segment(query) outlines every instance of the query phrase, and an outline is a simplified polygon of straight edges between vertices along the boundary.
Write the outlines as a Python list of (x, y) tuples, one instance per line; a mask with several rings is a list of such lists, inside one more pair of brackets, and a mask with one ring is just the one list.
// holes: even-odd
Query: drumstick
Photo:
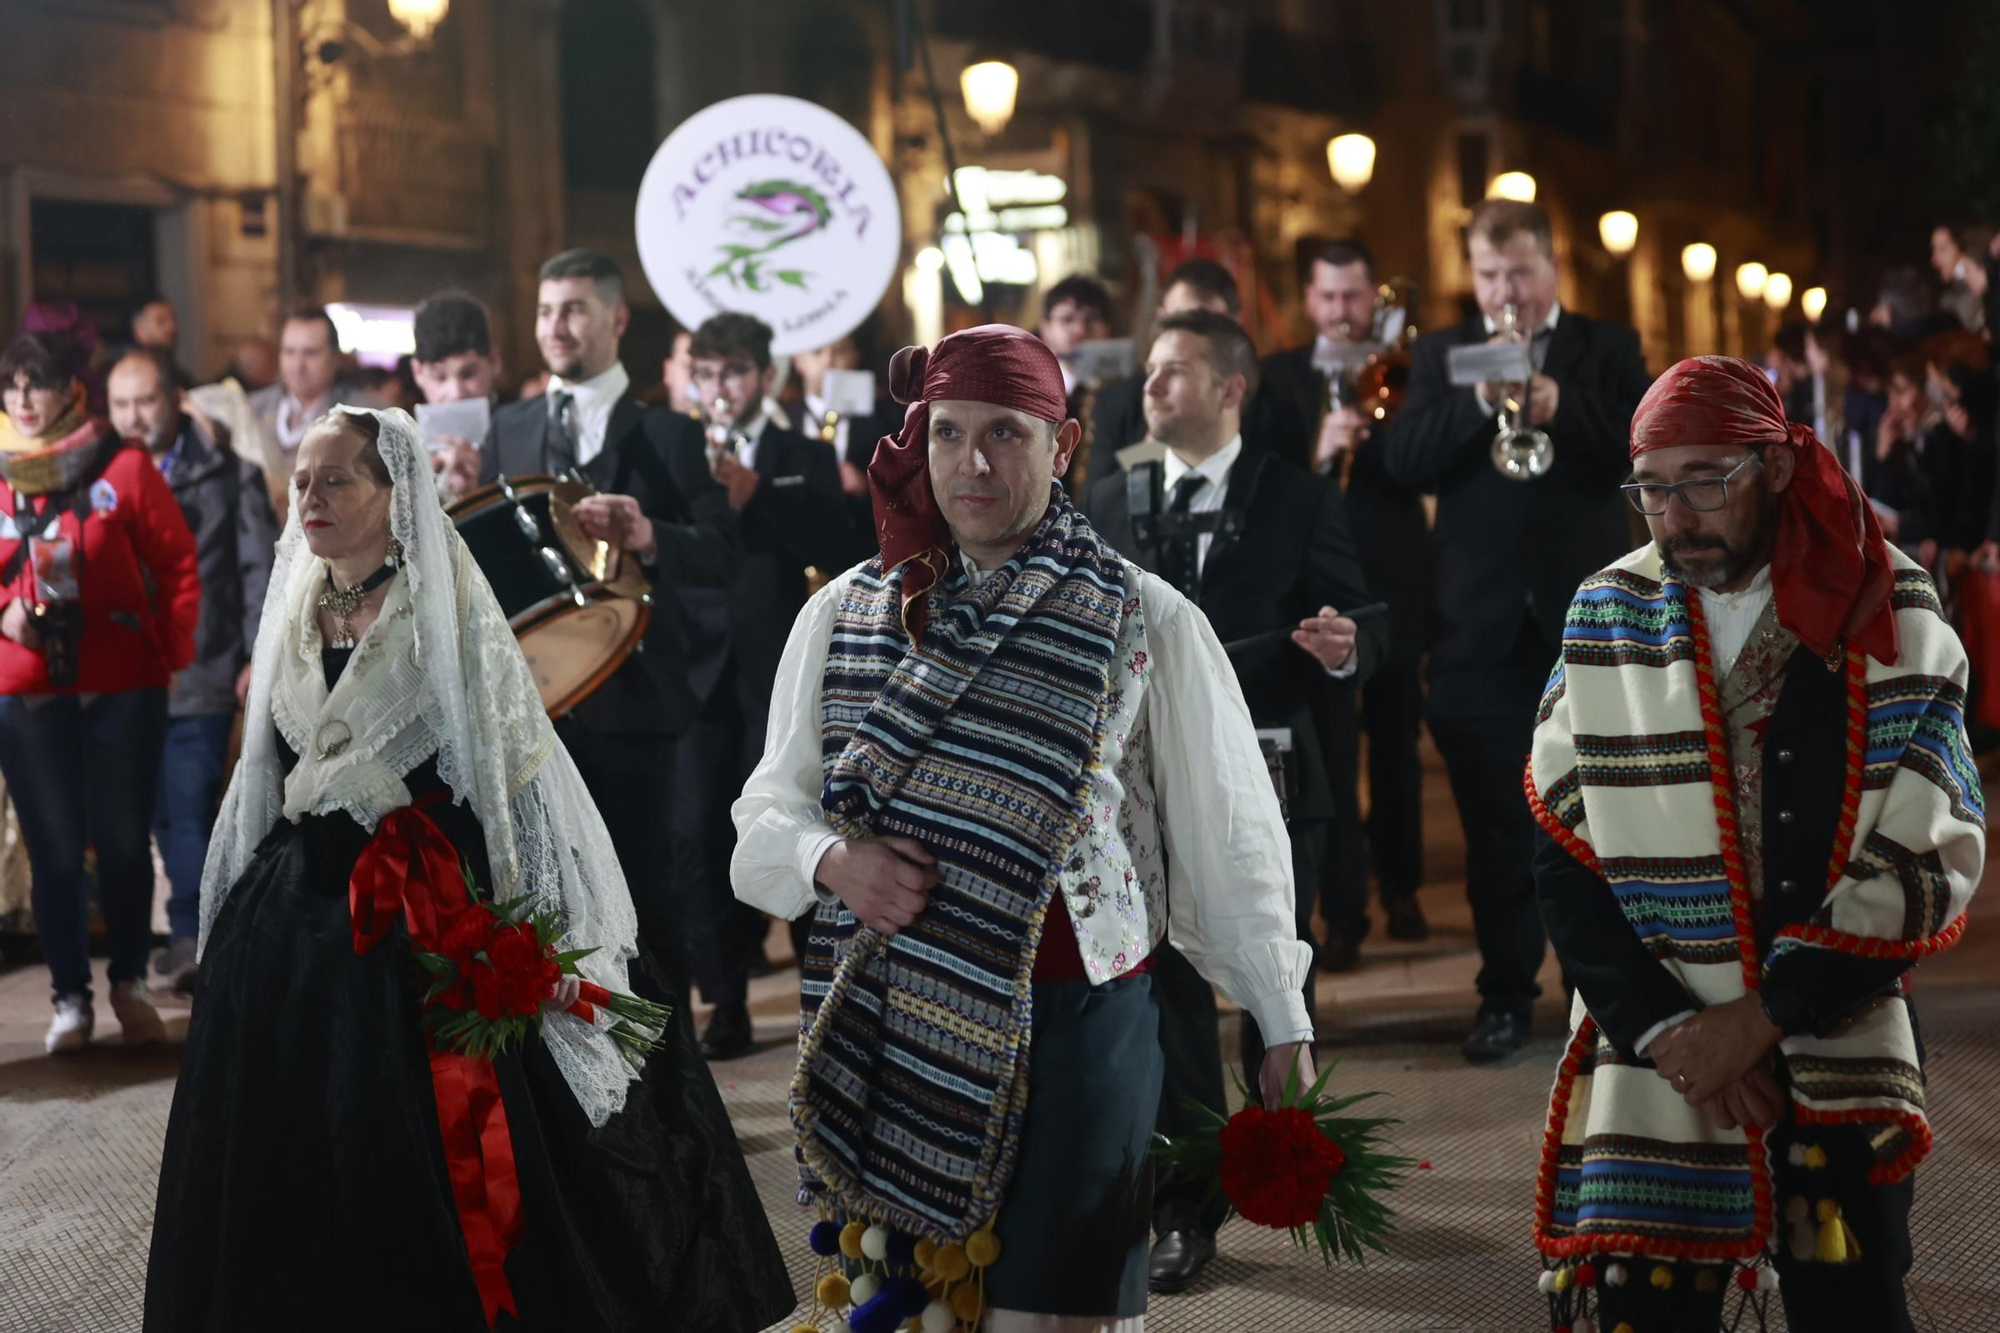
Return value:
[[(1296, 630), (1296, 626), (1282, 628), (1227, 642), (1223, 646), (1226, 654), (1245, 651), (1289, 639)], [(1350, 610), (1337, 612), (1339, 616), (1354, 619), (1385, 613), (1389, 605), (1385, 602), (1374, 602)]]

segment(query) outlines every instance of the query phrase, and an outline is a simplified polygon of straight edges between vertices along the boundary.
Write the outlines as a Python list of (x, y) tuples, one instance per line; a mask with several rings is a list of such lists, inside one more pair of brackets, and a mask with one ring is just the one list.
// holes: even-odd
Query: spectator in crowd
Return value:
[(234, 379), (248, 394), (265, 389), (277, 382), (279, 359), (277, 349), (268, 339), (256, 338), (245, 341), (239, 346), (230, 364), (224, 371), (224, 377)]
[(127, 324), (130, 346), (162, 352), (166, 355), (173, 372), (172, 384), (179, 389), (192, 388), (195, 382), (194, 377), (177, 362), (178, 322), (175, 308), (164, 296), (153, 294), (144, 298), (132, 308)]
[(108, 380), (111, 425), (121, 437), (146, 449), (177, 501), (194, 539), (202, 594), (192, 663), (174, 675), (168, 696), (168, 719), (152, 828), (171, 887), (168, 903), (169, 945), (155, 952), (152, 971), (169, 989), (191, 990), (196, 974), (200, 880), (222, 788), (232, 725), (249, 686), (249, 667), (279, 531), (259, 468), (233, 455), (222, 427), (207, 428), (182, 409), (167, 354), (162, 349), (132, 348), (113, 364)]
[(1985, 252), (1994, 235), (1991, 231), (1940, 224), (1932, 230), (1930, 245), (1931, 264), (1943, 285), (1938, 307), (1956, 318), (1965, 329), (1980, 333), (1985, 327), (1984, 297), (1986, 286)]
[(166, 724), (168, 680), (191, 662), (200, 597), (195, 544), (168, 484), (142, 451), (128, 448), (106, 421), (90, 413), (78, 373), (82, 354), (53, 336), (29, 334), (16, 339), (0, 358), (0, 508), (34, 536), (0, 536), (0, 770), (12, 795), (32, 866), (35, 927), (50, 970), (55, 1011), (44, 1042), (49, 1053), (73, 1053), (88, 1046), (94, 1027), (85, 849), (94, 848), (96, 893), (108, 933), (111, 1004), (127, 1045), (159, 1041), (166, 1035), (145, 983), (154, 877), (148, 838)]
[(1900, 266), (1885, 272), (1877, 302), (1869, 313), (1868, 322), (1873, 326), (1886, 330), (1899, 342), (1911, 343), (1934, 330), (1936, 317), (1934, 300), (1925, 280), (1915, 267)]
[(301, 307), (288, 317), (281, 332), (279, 381), (251, 396), (251, 405), (273, 434), (286, 474), (299, 445), (312, 424), (338, 404), (376, 408), (382, 404), (351, 381), (340, 378), (341, 352), (337, 328), (324, 307)]

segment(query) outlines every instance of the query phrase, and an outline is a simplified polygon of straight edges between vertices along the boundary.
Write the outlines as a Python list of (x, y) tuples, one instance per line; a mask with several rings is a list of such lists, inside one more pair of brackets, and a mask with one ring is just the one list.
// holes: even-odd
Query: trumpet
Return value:
[[(1518, 482), (1533, 481), (1547, 474), (1554, 462), (1554, 447), (1549, 435), (1526, 422), (1526, 406), (1530, 385), (1525, 382), (1502, 386), (1502, 400), (1496, 416), (1499, 427), (1491, 446), (1492, 465), (1505, 477)], [(1508, 302), (1503, 307), (1496, 331), (1509, 341), (1526, 342), (1529, 336), (1519, 325), (1519, 311), (1516, 303)]]

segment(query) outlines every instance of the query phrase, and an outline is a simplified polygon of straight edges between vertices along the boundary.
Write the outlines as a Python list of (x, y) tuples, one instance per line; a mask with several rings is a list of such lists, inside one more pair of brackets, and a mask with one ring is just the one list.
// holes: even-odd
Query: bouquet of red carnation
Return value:
[[(558, 950), (562, 932), (559, 920), (552, 912), (536, 912), (527, 896), (496, 905), (474, 894), (468, 872), (468, 903), (442, 927), (435, 951), (415, 950), (415, 956), (433, 979), (424, 999), (424, 1025), (438, 1048), (488, 1060), (541, 1030), (544, 1002), (552, 997), (564, 975), (581, 976), (576, 963), (595, 949)], [(619, 1018), (607, 1031), (634, 1064), (657, 1046), (670, 1014), (666, 1007), (629, 994), (617, 994), (586, 980), (567, 1011), (592, 1024), (603, 1007)]]
[(1227, 1119), (1191, 1098), (1182, 1105), (1205, 1123), (1195, 1132), (1176, 1141), (1157, 1135), (1153, 1154), (1182, 1178), (1207, 1184), (1211, 1198), (1220, 1193), (1232, 1210), (1256, 1225), (1290, 1231), (1299, 1245), (1306, 1246), (1308, 1229), (1329, 1265), (1337, 1253), (1361, 1263), (1366, 1249), (1385, 1253), (1391, 1213), (1379, 1195), (1396, 1185), (1397, 1173), (1411, 1165), (1411, 1159), (1384, 1154), (1376, 1140), (1391, 1119), (1345, 1117), (1343, 1111), (1378, 1094), (1362, 1093), (1340, 1098), (1327, 1097), (1324, 1090), (1334, 1067), (1330, 1065), (1301, 1096), (1296, 1070), (1288, 1081), (1282, 1105), (1270, 1110), (1253, 1102)]

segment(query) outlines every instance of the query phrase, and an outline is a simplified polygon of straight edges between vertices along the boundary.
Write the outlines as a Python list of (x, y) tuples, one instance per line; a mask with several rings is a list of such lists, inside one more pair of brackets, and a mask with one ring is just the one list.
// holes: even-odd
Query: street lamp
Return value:
[(1487, 197), (1507, 199), (1531, 204), (1536, 198), (1536, 181), (1532, 175), (1519, 171), (1507, 171), (1495, 176), (1488, 186)]
[(1781, 272), (1773, 272), (1768, 275), (1762, 290), (1762, 295), (1765, 305), (1775, 311), (1784, 309), (1789, 303), (1793, 294), (1793, 282), (1789, 275)]
[(968, 114), (987, 135), (995, 135), (1003, 130), (1014, 113), (1020, 77), (1015, 67), (1005, 61), (991, 60), (968, 65), (961, 73), (961, 89)]
[(1599, 220), (1600, 238), (1606, 250), (1615, 257), (1622, 257), (1630, 253), (1636, 245), (1639, 224), (1635, 215), (1629, 211), (1615, 210), (1604, 213)]
[(1827, 289), (1822, 286), (1814, 286), (1806, 289), (1800, 296), (1801, 311), (1809, 322), (1817, 323), (1824, 312), (1828, 299)]
[(1711, 244), (1698, 242), (1684, 246), (1681, 256), (1683, 272), (1688, 281), (1695, 283), (1706, 282), (1714, 276), (1717, 265), (1717, 252)]
[(1769, 272), (1766, 266), (1760, 262), (1750, 261), (1739, 265), (1735, 272), (1735, 282), (1740, 295), (1746, 301), (1754, 301), (1761, 297)]
[(388, 0), (388, 9), (391, 16), (406, 28), (414, 39), (421, 42), (428, 39), (447, 14), (450, 0)]
[(1349, 194), (1357, 193), (1371, 181), (1377, 154), (1376, 144), (1368, 135), (1349, 132), (1332, 138), (1326, 147), (1332, 178)]

